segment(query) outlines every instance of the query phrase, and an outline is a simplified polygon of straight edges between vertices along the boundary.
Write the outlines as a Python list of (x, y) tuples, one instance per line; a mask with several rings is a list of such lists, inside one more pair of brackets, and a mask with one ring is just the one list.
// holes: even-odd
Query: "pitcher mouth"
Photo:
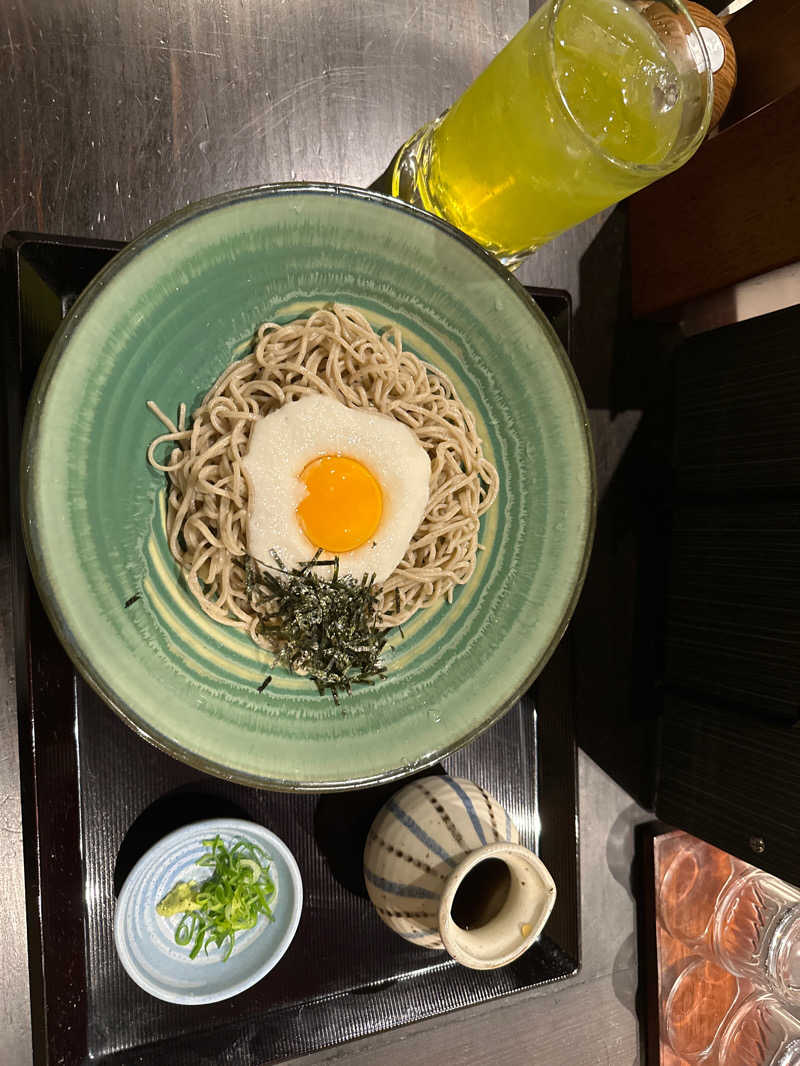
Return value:
[[(556, 887), (548, 870), (535, 854), (520, 844), (500, 841), (486, 845), (467, 855), (452, 872), (445, 883), (439, 905), (439, 932), (445, 948), (458, 963), (473, 969), (492, 969), (508, 964), (521, 955), (537, 940), (552, 910), (556, 897)], [(477, 920), (466, 928), (457, 922), (456, 917), (463, 919), (456, 897), (468, 876), (489, 860), (499, 861), (507, 872), (496, 880), (505, 887), (497, 891), (493, 902), (486, 897), (487, 910), (481, 915), (479, 905), (474, 911)], [(484, 884), (482, 891), (488, 896), (489, 891)]]

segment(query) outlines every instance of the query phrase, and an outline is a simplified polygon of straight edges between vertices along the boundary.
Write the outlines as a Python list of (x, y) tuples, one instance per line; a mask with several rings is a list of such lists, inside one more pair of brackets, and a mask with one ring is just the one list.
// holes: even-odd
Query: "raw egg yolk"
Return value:
[(308, 491), (296, 510), (304, 534), (315, 547), (333, 553), (344, 553), (358, 548), (373, 536), (381, 519), (383, 503), (380, 485), (371, 472), (357, 460), (339, 455), (324, 455), (314, 460), (303, 469), (300, 478)]

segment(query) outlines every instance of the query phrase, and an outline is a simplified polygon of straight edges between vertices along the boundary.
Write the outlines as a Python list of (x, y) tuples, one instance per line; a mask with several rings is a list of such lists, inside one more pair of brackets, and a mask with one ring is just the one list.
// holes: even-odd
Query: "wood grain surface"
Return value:
[[(12, 228), (126, 240), (174, 208), (226, 189), (285, 179), (319, 179), (365, 186), (381, 173), (397, 146), (419, 125), (451, 102), (528, 18), (527, 0), (89, 0), (9, 0), (0, 6), (0, 233)], [(552, 1064), (568, 1060), (572, 1066), (639, 1062), (636, 998), (635, 904), (630, 885), (634, 825), (646, 815), (619, 786), (582, 753), (580, 772), (584, 968), (572, 982), (415, 1026), (304, 1060), (366, 1063), (435, 1063)], [(602, 496), (639, 424), (636, 405), (612, 412), (609, 393), (622, 263), (624, 221), (618, 213), (588, 221), (541, 250), (519, 272), (523, 282), (569, 289), (576, 309), (576, 365), (591, 411)], [(0, 625), (0, 832), (4, 848), (0, 892), (6, 924), (0, 967), (0, 1063), (30, 1063), (30, 1037), (9, 590), (6, 509), (0, 506)], [(610, 636), (605, 607), (620, 596), (614, 578), (617, 547), (601, 538), (610, 551), (594, 552), (594, 595), (575, 628), (583, 647), (599, 640), (615, 669), (624, 669), (630, 641)], [(599, 688), (593, 676), (584, 682), (579, 713), (593, 716)]]
[(740, 82), (731, 103), (721, 123), (723, 129), (732, 125), (800, 85), (800, 0), (760, 0), (757, 4), (749, 3), (729, 19), (727, 27), (733, 39), (740, 71)]
[(738, 62), (737, 84), (718, 128), (684, 167), (660, 182), (646, 188), (631, 199), (631, 250), (634, 314), (675, 318), (678, 305), (693, 302), (769, 272), (797, 263), (800, 252), (800, 204), (795, 193), (800, 175), (800, 151), (796, 132), (800, 118), (800, 0), (760, 0), (738, 11), (726, 21)]
[(663, 314), (673, 307), (797, 261), (800, 251), (800, 200), (795, 193), (800, 183), (800, 149), (796, 132), (800, 124), (800, 85), (705, 142), (693, 157), (679, 170), (637, 193), (630, 201), (634, 309), (637, 316)]

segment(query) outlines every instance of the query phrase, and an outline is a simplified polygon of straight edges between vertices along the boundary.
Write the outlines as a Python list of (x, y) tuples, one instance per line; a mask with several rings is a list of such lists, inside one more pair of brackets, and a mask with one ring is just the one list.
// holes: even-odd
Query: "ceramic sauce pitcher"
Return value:
[(364, 876), (371, 901), (384, 922), (404, 938), (422, 947), (448, 951), (457, 962), (474, 969), (489, 969), (508, 964), (528, 949), (540, 935), (556, 899), (556, 886), (540, 858), (519, 843), (519, 833), (507, 812), (479, 784), (445, 775), (424, 777), (404, 786), (380, 810), (369, 831), (364, 856)]

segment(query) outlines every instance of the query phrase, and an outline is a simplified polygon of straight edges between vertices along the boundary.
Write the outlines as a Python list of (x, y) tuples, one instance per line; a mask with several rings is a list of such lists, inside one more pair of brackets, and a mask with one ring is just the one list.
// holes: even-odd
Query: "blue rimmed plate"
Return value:
[[(299, 924), (303, 899), (301, 875), (292, 853), (276, 835), (260, 825), (241, 819), (212, 819), (187, 825), (165, 836), (137, 862), (120, 891), (114, 918), (114, 941), (120, 960), (128, 975), (149, 994), (168, 1002), (191, 1005), (207, 1004), (232, 997), (261, 980), (279, 961), (290, 945)], [(211, 874), (210, 868), (197, 865), (196, 860), (206, 851), (203, 841), (218, 834), (229, 848), (240, 838), (259, 845), (269, 858), (270, 876), (277, 890), (270, 902), (274, 921), (261, 917), (254, 928), (237, 934), (231, 956), (223, 962), (219, 951), (212, 947), (207, 955), (201, 951), (194, 960), (189, 957), (190, 947), (177, 946), (173, 934), (181, 916), (167, 918), (157, 915), (156, 906), (178, 882), (204, 882)]]

